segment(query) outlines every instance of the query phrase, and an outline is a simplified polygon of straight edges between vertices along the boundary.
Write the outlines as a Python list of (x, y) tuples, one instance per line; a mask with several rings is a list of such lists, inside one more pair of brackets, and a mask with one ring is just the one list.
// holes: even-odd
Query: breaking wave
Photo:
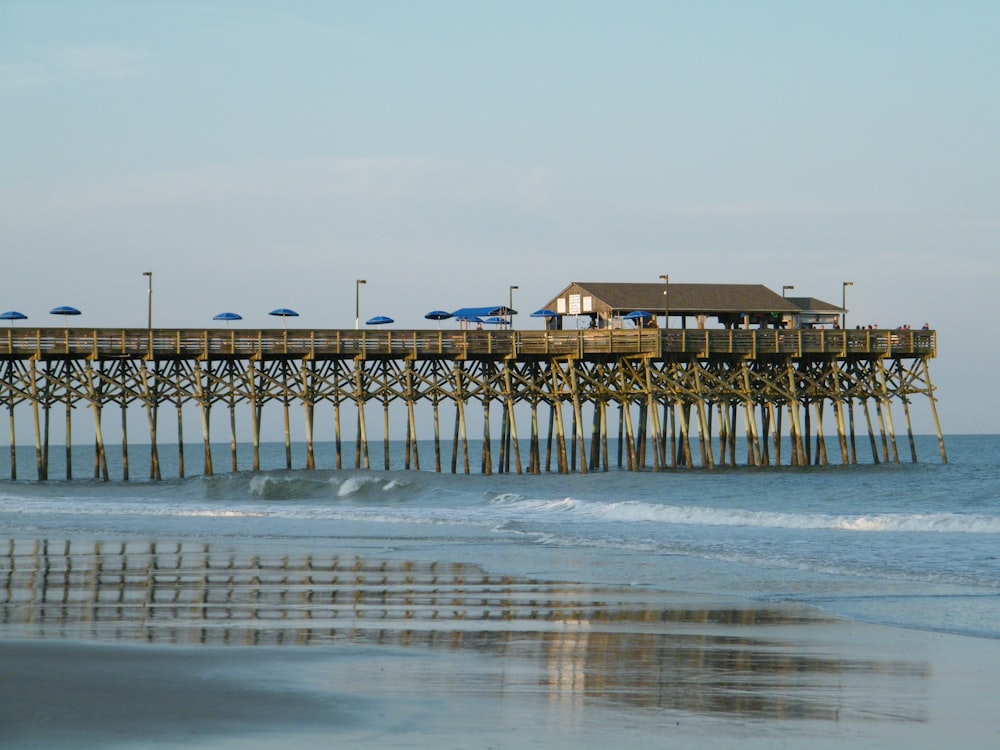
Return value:
[(636, 501), (604, 502), (586, 501), (569, 498), (554, 500), (528, 499), (507, 494), (494, 497), (493, 504), (521, 516), (536, 516), (546, 514), (560, 514), (568, 519), (625, 523), (650, 523), (701, 526), (749, 527), (783, 529), (836, 530), (851, 532), (890, 532), (1000, 534), (1000, 518), (988, 515), (965, 514), (949, 512), (848, 515), (812, 513), (790, 513), (695, 506), (665, 505)]

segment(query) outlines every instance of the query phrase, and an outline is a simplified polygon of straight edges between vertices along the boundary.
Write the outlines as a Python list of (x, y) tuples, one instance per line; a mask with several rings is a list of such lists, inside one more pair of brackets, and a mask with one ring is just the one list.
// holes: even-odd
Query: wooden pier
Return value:
[[(0, 400), (8, 409), (12, 479), (16, 479), (15, 408), (26, 404), (33, 417), (37, 479), (48, 479), (50, 426), (54, 407), (65, 411), (66, 478), (71, 478), (72, 412), (79, 405), (92, 409), (95, 478), (109, 479), (103, 421), (106, 408), (121, 412), (123, 479), (129, 479), (126, 411), (134, 405), (146, 411), (152, 480), (161, 478), (157, 439), (162, 409), (175, 409), (179, 475), (185, 476), (183, 407), (198, 408), (204, 453), (203, 473), (215, 473), (209, 433), (213, 410), (224, 409), (229, 417), (233, 472), (237, 470), (237, 411), (249, 410), (254, 471), (260, 469), (261, 418), (265, 405), (278, 404), (284, 414), (286, 467), (292, 468), (289, 409), (304, 409), (305, 469), (315, 468), (314, 426), (320, 417), (334, 420), (336, 467), (372, 468), (367, 430), (371, 407), (382, 407), (383, 468), (389, 468), (390, 413), (405, 412), (405, 468), (419, 470), (417, 404), (431, 405), (435, 471), (442, 471), (442, 411), (453, 419), (450, 471), (471, 473), (467, 410), (482, 409), (480, 472), (607, 471), (612, 463), (633, 470), (728, 466), (826, 465), (833, 452), (843, 464), (858, 463), (857, 421), (862, 420), (873, 463), (900, 461), (891, 407), (902, 408), (912, 462), (918, 461), (909, 412), (914, 395), (928, 398), (943, 463), (947, 460), (928, 363), (937, 353), (934, 330), (696, 329), (611, 329), (570, 331), (298, 330), (11, 328), (0, 334)], [(344, 424), (354, 426), (354, 461), (344, 452)], [(746, 456), (737, 456), (737, 433), (744, 433)], [(617, 460), (609, 457), (609, 442), (617, 431)], [(826, 434), (836, 434), (835, 448), (828, 452)], [(518, 438), (527, 439), (526, 457)], [(544, 437), (539, 425), (549, 419)]]

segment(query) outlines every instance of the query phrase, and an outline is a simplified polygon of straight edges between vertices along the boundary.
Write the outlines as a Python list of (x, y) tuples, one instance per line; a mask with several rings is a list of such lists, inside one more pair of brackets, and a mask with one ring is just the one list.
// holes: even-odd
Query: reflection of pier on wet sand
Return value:
[(529, 686), (556, 701), (678, 710), (708, 715), (729, 714), (771, 719), (888, 719), (906, 722), (923, 722), (928, 665), (918, 660), (864, 656), (820, 637), (837, 624), (808, 609), (745, 605), (707, 607), (669, 595), (634, 588), (598, 587), (491, 575), (474, 565), (374, 559), (334, 554), (262, 554), (243, 547), (225, 548), (198, 543), (120, 543), (53, 540), (8, 541), (0, 552), (0, 636), (9, 639), (64, 639), (201, 646), (255, 646), (357, 644), (459, 652), (471, 650), (488, 657), (516, 660)]

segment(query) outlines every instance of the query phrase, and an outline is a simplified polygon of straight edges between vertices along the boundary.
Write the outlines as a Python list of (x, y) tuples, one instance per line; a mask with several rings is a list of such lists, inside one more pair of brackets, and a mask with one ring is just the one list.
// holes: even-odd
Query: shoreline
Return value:
[(523, 575), (496, 575), (475, 564), (377, 557), (370, 551), (292, 552), (279, 543), (255, 550), (193, 543), (98, 543), (63, 539), (13, 555), (0, 612), (0, 745), (23, 748), (61, 747), (298, 748), (336, 741), (338, 747), (558, 747), (607, 746), (627, 738), (633, 747), (660, 747), (667, 736), (682, 738), (686, 746), (763, 748), (786, 742), (815, 748), (888, 747), (939, 748), (961, 733), (965, 747), (992, 747), (1000, 738), (1000, 722), (991, 708), (1000, 667), (1000, 640), (873, 625), (828, 615), (813, 605), (757, 603), (724, 596), (662, 592), (645, 587), (565, 582)]
[(666, 732), (683, 738), (687, 746), (765, 748), (779, 741), (819, 748), (883, 747), (940, 748), (960, 733), (965, 747), (992, 747), (1000, 737), (1000, 720), (993, 710), (1000, 646), (994, 641), (819, 619), (810, 623), (733, 625), (690, 622), (659, 635), (634, 625), (604, 629), (568, 624), (541, 638), (500, 624), (489, 630), (450, 631), (439, 641), (371, 639), (325, 645), (246, 646), (172, 645), (49, 639), (0, 639), (0, 745), (22, 748), (97, 747), (299, 748), (335, 740), (338, 746), (420, 747), (463, 746), (520, 747), (597, 747), (627, 735), (632, 747), (660, 747)]

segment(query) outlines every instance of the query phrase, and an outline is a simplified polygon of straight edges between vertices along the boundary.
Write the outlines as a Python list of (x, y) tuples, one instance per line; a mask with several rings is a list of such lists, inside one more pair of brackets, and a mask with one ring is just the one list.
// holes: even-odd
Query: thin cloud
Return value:
[(144, 50), (103, 46), (69, 48), (51, 51), (33, 60), (0, 65), (0, 91), (12, 91), (60, 84), (69, 81), (98, 80), (121, 80), (146, 75), (149, 56)]
[(10, 213), (10, 222), (34, 216), (68, 215), (105, 209), (198, 206), (256, 200), (279, 201), (283, 199), (335, 199), (357, 205), (418, 204), (437, 203), (462, 206), (503, 205), (516, 210), (537, 211), (553, 201), (550, 173), (536, 167), (516, 167), (414, 157), (385, 159), (381, 158), (303, 160), (250, 163), (226, 167), (212, 167), (134, 176), (111, 182), (98, 182), (57, 189), (11, 185), (0, 191), (8, 206), (17, 205)]

